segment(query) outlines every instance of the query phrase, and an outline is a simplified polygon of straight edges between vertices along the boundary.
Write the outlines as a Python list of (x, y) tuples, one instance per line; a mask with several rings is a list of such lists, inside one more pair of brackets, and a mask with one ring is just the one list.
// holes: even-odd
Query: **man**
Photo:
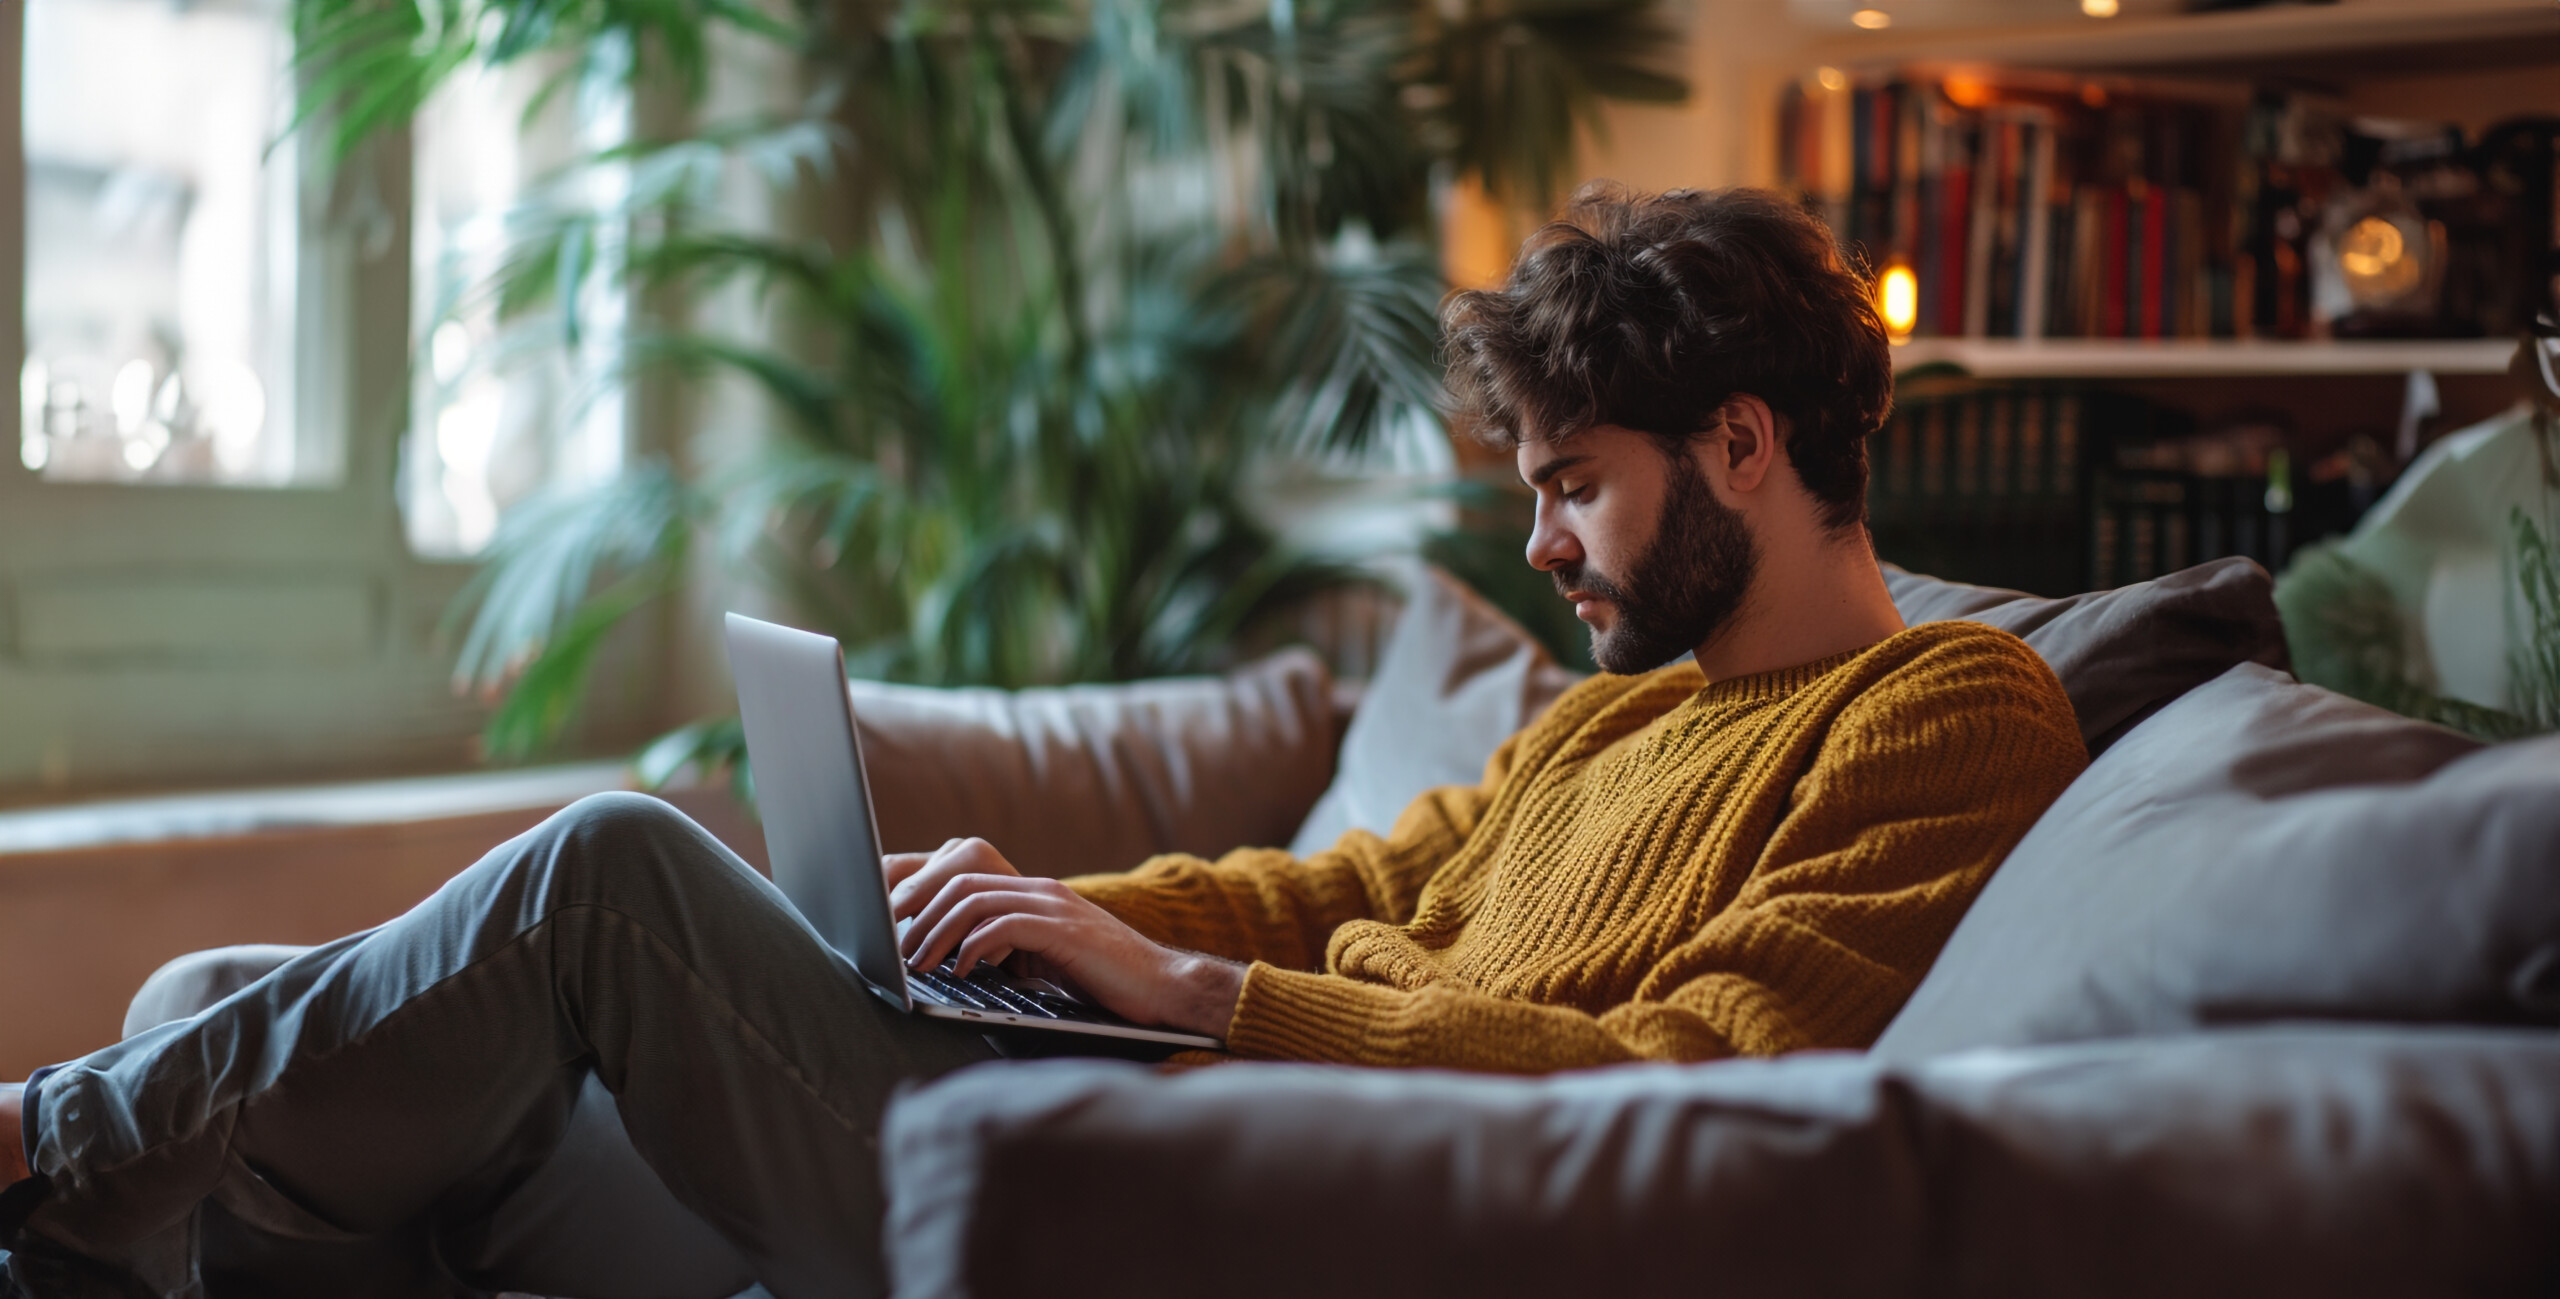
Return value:
[[(1424, 794), (1384, 837), (1359, 831), (1304, 861), (1259, 848), (1062, 883), (1021, 878), (983, 841), (891, 859), (892, 904), (913, 962), (1006, 960), (1067, 982), (1128, 1018), (1222, 1037), (1235, 1057), (1526, 1072), (1867, 1045), (1902, 1004), (1991, 870), (2086, 761), (2068, 701), (2048, 669), (2016, 639), (1973, 623), (1904, 627), (1886, 593), (1863, 525), (1864, 443), (1890, 405), (1889, 352), (1864, 284), (1814, 218), (1750, 190), (1636, 198), (1599, 188), (1532, 239), (1501, 290), (1456, 295), (1445, 310), (1452, 393), (1477, 434), (1511, 449), (1538, 502), (1529, 555), (1591, 626), (1598, 675), (1497, 751), (1480, 785)], [(581, 1294), (724, 1293), (752, 1276), (783, 1297), (876, 1291), (881, 1200), (871, 1136), (890, 1088), (996, 1054), (964, 1029), (887, 1012), (763, 881), (663, 804), (620, 795), (583, 803), (495, 852), (399, 921), (299, 957), (212, 1010), (39, 1075), (23, 1123), (35, 1170), (0, 1199), (18, 1283), (35, 1294), (188, 1293), (208, 1276), (243, 1275), (268, 1292), (356, 1257), (373, 1292), (458, 1293), (463, 1283)], [(604, 1137), (567, 1138), (582, 1086), (615, 1098)], [(632, 1183), (667, 1203), (594, 1221)], [(528, 1189), (565, 1178), (575, 1193), (528, 1201)]]

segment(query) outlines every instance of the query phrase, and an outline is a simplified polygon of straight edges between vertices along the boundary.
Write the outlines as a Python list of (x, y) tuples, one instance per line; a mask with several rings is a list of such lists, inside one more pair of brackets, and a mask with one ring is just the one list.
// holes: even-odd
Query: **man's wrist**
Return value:
[(1174, 1002), (1168, 1020), (1168, 1026), (1224, 1040), (1240, 1000), (1248, 968), (1240, 963), (1198, 953), (1179, 953), (1173, 972)]

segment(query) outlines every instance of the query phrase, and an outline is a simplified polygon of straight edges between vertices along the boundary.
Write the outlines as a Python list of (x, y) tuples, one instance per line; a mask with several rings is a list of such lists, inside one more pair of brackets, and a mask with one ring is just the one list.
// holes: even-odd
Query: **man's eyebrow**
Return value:
[(1589, 453), (1557, 457), (1541, 464), (1528, 475), (1527, 483), (1533, 487), (1542, 486), (1552, 478), (1566, 469), (1593, 459)]

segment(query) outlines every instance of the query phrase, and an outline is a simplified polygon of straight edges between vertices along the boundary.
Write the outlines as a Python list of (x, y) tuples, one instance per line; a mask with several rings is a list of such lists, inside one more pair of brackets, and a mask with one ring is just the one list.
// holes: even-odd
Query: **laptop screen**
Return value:
[(731, 613), (726, 618), (730, 658), (774, 882), (826, 942), (851, 961), (866, 980), (903, 1009), (910, 1006), (881, 871), (879, 842), (836, 640)]

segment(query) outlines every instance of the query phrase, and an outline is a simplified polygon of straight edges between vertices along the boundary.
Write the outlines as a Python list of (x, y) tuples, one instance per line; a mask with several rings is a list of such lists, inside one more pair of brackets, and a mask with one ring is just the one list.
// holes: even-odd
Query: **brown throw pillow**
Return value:
[(2060, 599), (1950, 582), (1884, 565), (1887, 588), (1907, 623), (1971, 619), (2018, 635), (2047, 661), (2071, 697), (2089, 751), (2097, 755), (2133, 725), (2171, 700), (2242, 662), (2284, 669), (2290, 665), (2269, 574), (2251, 559), (2230, 556), (2149, 581)]
[(1008, 692), (989, 689), (935, 689), (858, 681), (850, 685), (883, 845), (888, 852), (929, 850), (954, 837), (985, 837), (1025, 874), (1052, 876), (1127, 869), (1162, 851), (1215, 854), (1240, 845), (1285, 843), (1331, 776), (1335, 744), (1330, 675), (1314, 653), (1295, 648), (1218, 678), (1192, 678)]

